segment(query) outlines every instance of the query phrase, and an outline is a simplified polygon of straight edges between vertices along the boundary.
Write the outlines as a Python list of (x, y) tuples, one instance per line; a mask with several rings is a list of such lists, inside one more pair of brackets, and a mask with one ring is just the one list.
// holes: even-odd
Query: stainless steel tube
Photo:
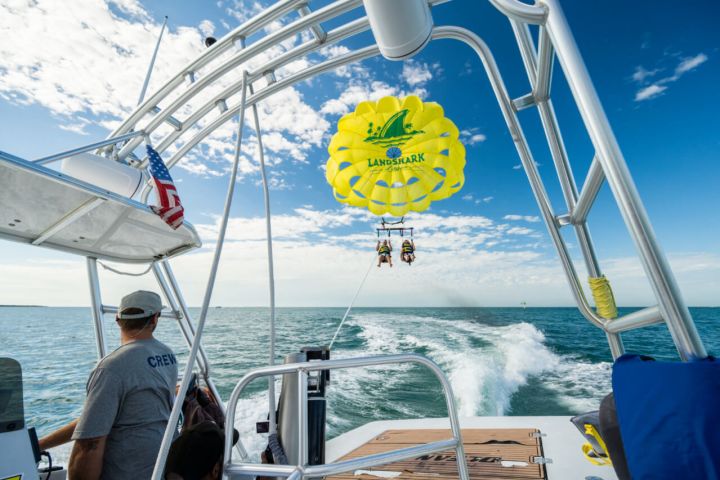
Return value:
[(571, 223), (576, 224), (580, 224), (585, 222), (591, 207), (594, 202), (605, 179), (604, 173), (602, 169), (602, 165), (596, 155), (592, 161), (585, 181), (574, 208), (571, 212)]
[(610, 333), (618, 333), (635, 329), (663, 322), (662, 314), (658, 306), (651, 306), (628, 314), (613, 320), (606, 325), (606, 331)]
[[(411, 458), (451, 449), (456, 445), (455, 439), (448, 439), (382, 453), (333, 463), (315, 466), (310, 466), (304, 469), (305, 476), (312, 477), (317, 477), (334, 475), (359, 469), (368, 468), (404, 460)], [(460, 478), (468, 479), (462, 476)]]
[[(451, 386), (440, 367), (431, 360), (417, 354), (399, 354), (370, 357), (352, 358), (310, 362), (285, 364), (258, 368), (247, 373), (234, 388), (227, 405), (225, 432), (231, 432), (234, 425), (237, 406), (240, 396), (248, 384), (259, 378), (296, 372), (305, 374), (299, 378), (298, 394), (306, 397), (307, 393), (301, 385), (306, 384), (308, 372), (316, 371), (404, 363), (413, 363), (420, 364), (430, 369), (440, 382), (444, 390), (449, 419), (454, 438), (446, 441), (439, 448), (445, 449), (454, 447), (458, 453), (458, 464), (460, 479), (468, 480), (460, 429)], [(226, 435), (225, 442), (225, 471), (230, 472), (236, 472), (238, 466), (233, 464), (231, 457), (232, 435)], [(304, 476), (315, 476), (321, 466), (304, 467)], [(300, 408), (299, 417), (303, 415), (302, 409), (303, 401)], [(310, 474), (310, 468), (317, 469)], [(307, 425), (304, 430), (307, 437)], [(435, 447), (441, 444), (437, 441)], [(300, 431), (304, 431), (301, 424)], [(265, 471), (257, 474), (265, 474)], [(376, 465), (381, 463), (372, 463)]]
[(141, 130), (123, 134), (117, 136), (113, 136), (103, 141), (97, 142), (73, 149), (56, 154), (40, 158), (33, 161), (33, 163), (41, 164), (41, 165), (56, 161), (82, 153), (91, 151), (137, 137), (143, 136), (145, 132)]
[(552, 69), (554, 61), (554, 50), (549, 35), (544, 27), (540, 27), (538, 49), (537, 74), (534, 89), (534, 94), (538, 102), (544, 101), (548, 99), (550, 95), (550, 89), (552, 77)]
[(36, 246), (41, 244), (78, 219), (97, 207), (105, 201), (103, 198), (94, 197), (86, 201), (78, 207), (68, 213), (59, 220), (44, 231), (30, 243)]
[(308, 373), (302, 369), (298, 369), (297, 373), (298, 391), (297, 389), (298, 401), (298, 421), (299, 423), (297, 445), (298, 443), (298, 462), (297, 467), (302, 468), (308, 464), (309, 451), (308, 444), (308, 404), (307, 391)]
[[(153, 472), (152, 480), (160, 480), (163, 476), (164, 465), (173, 437), (173, 433), (178, 421), (182, 404), (188, 387), (193, 365), (197, 356), (214, 286), (225, 237), (237, 176), (245, 114), (245, 108), (241, 108), (240, 112), (235, 154), (227, 192), (222, 220), (218, 234), (218, 238), (197, 328), (186, 366), (183, 374), (183, 378), (169, 419)], [(247, 88), (243, 88), (241, 104), (245, 102)], [(245, 87), (248, 85), (244, 74), (243, 81)]]
[(188, 64), (140, 106), (136, 108), (126, 120), (112, 133), (111, 137), (125, 133), (132, 129), (140, 119), (153, 109), (178, 86), (185, 82), (185, 77), (188, 72), (196, 72), (227, 50), (233, 47), (234, 40), (241, 36), (246, 37), (282, 16), (296, 9), (298, 5), (307, 2), (307, 0), (280, 0), (262, 11), (257, 15), (249, 19), (224, 37)]
[[(375, 56), (379, 54), (379, 49), (375, 44), (326, 61), (284, 78), (275, 83), (264, 88), (248, 98), (246, 104), (250, 106), (289, 86), (327, 71), (332, 70), (341, 66)], [(238, 110), (239, 105), (229, 106), (228, 111), (213, 120), (204, 127), (193, 137), (180, 147), (167, 162), (168, 167), (175, 165), (186, 153), (211, 133), (228, 121)]]
[(229, 475), (231, 479), (237, 476), (263, 476), (284, 477), (288, 477), (297, 471), (297, 467), (293, 465), (259, 464), (243, 463), (245, 464), (240, 464), (224, 465), (223, 472), (226, 476)]
[[(176, 98), (148, 123), (144, 128), (148, 134), (152, 132), (170, 116), (210, 84), (240, 65), (260, 53), (305, 29), (309, 28), (312, 24), (330, 19), (357, 7), (361, 4), (361, 0), (339, 0), (293, 22), (259, 40), (229, 59), (221, 65), (200, 78)], [(120, 159), (124, 158), (140, 144), (141, 139), (133, 139), (125, 145), (118, 155)]]
[[(527, 25), (511, 20), (511, 23), (534, 95), (546, 137), (561, 186), (567, 207), (570, 214), (574, 211), (578, 196), (577, 187), (564, 143), (549, 94), (553, 49), (551, 39), (545, 27), (540, 27), (540, 53), (536, 54), (534, 43)], [(588, 228), (584, 221), (574, 226), (575, 231), (588, 273), (592, 277), (600, 277), (602, 273), (597, 259)], [(606, 332), (607, 339), (613, 358), (617, 358), (624, 353), (623, 341), (618, 334)]]
[[(322, 45), (314, 41), (309, 41), (274, 58), (248, 73), (248, 82), (251, 84), (262, 77), (267, 71), (271, 71), (281, 67), (295, 60), (324, 46), (336, 43), (344, 39), (369, 29), (369, 24), (366, 17), (363, 17), (340, 27), (329, 32), (325, 41)], [(221, 100), (225, 101), (241, 89), (241, 84), (239, 82), (230, 86), (215, 96), (203, 106), (195, 111), (182, 122), (185, 127), (182, 131), (173, 130), (157, 146), (156, 150), (161, 153), (174, 143), (176, 139), (185, 133), (202, 118), (216, 107), (216, 103)]]
[(590, 322), (601, 328), (607, 321), (600, 317), (590, 308), (578, 279), (576, 271), (564, 241), (559, 231), (547, 194), (514, 109), (513, 105), (492, 54), (486, 44), (473, 32), (463, 28), (454, 27), (438, 27), (434, 29), (433, 38), (445, 38), (459, 40), (470, 46), (480, 58), (484, 66), (491, 84), (529, 180), (531, 188), (539, 206), (548, 231), (555, 246), (565, 271), (571, 290), (581, 312)]
[(105, 338), (104, 333), (102, 304), (97, 265), (97, 259), (88, 256), (86, 259), (89, 284), (90, 288), (91, 304), (91, 308), (95, 334), (98, 359), (102, 359), (106, 354)]
[(547, 11), (543, 4), (529, 5), (516, 0), (490, 0), (491, 4), (505, 15), (514, 20), (532, 24), (540, 24), (544, 23)]
[[(188, 348), (191, 348), (193, 340), (194, 334), (189, 328), (185, 320), (184, 315), (177, 303), (160, 266), (157, 262), (153, 264), (152, 270), (155, 277), (167, 302), (174, 313), (174, 317), (182, 334), (186, 341)], [(207, 368), (208, 362), (201, 345), (197, 362), (198, 366), (204, 378), (207, 378)]]
[(640, 257), (643, 266), (679, 354), (683, 360), (706, 357), (707, 353), (672, 273), (659, 245), (626, 163), (575, 42), (558, 0), (545, 0), (549, 13), (545, 24), (553, 42), (557, 55), (594, 146), (606, 177)]

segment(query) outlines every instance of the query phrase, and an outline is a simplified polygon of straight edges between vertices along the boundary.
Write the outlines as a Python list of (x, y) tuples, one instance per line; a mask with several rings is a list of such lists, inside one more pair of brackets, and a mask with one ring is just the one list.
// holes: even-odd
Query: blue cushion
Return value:
[(655, 361), (651, 358), (635, 355), (623, 355), (614, 363), (612, 379), (619, 425), (630, 472), (634, 480), (689, 479), (720, 479), (720, 363), (713, 358), (684, 363), (676, 362)]

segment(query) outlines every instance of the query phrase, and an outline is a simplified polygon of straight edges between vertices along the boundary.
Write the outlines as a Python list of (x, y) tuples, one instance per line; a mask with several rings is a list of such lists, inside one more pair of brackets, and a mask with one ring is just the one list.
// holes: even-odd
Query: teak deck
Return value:
[[(543, 456), (541, 440), (538, 429), (462, 429), (462, 435), (470, 479), (478, 480), (547, 479), (544, 465), (533, 463), (533, 457)], [(391, 477), (396, 480), (428, 480), (429, 477), (441, 480), (458, 478), (455, 451), (451, 450), (375, 467), (366, 471), (378, 471), (377, 475), (348, 473), (328, 478), (334, 480), (374, 480)], [(347, 459), (399, 449), (435, 441), (452, 438), (451, 431), (443, 429), (412, 429), (408, 430), (388, 430), (341, 458)], [(519, 463), (512, 466), (503, 466), (502, 461)], [(399, 476), (389, 472), (401, 472)]]

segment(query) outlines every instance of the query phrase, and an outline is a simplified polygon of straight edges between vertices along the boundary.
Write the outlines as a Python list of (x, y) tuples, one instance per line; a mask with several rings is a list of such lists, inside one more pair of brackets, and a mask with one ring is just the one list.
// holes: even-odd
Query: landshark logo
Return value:
[(369, 122), (367, 132), (369, 136), (363, 140), (367, 143), (371, 143), (383, 147), (387, 147), (386, 154), (387, 158), (368, 158), (368, 167), (393, 167), (398, 168), (402, 165), (426, 161), (423, 153), (413, 154), (403, 157), (403, 153), (400, 147), (416, 135), (424, 133), (422, 130), (414, 130), (411, 123), (405, 123), (405, 119), (409, 111), (408, 109), (403, 109), (391, 116), (382, 126), (378, 126), (373, 130), (373, 122)]

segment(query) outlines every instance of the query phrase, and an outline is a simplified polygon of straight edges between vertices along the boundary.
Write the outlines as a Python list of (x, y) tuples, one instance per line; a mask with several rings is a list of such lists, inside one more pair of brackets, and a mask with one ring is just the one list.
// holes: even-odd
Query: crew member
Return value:
[(414, 241), (412, 240), (405, 239), (402, 244), (401, 253), (401, 260), (409, 265), (416, 259), (414, 253), (415, 249)]
[(40, 440), (40, 449), (45, 450), (75, 440), (68, 466), (69, 477), (74, 480), (97, 479), (150, 479), (173, 404), (178, 372), (177, 361), (171, 349), (153, 337), (162, 308), (161, 299), (155, 292), (137, 291), (124, 297), (119, 306), (116, 321), (120, 329), (121, 346), (101, 360), (91, 374), (87, 383), (87, 397), (80, 418)]
[(391, 255), (392, 247), (390, 240), (383, 240), (382, 242), (378, 241), (376, 248), (376, 250), (378, 253), (378, 267), (380, 267), (381, 263), (388, 263), (391, 268), (392, 266), (392, 259)]

